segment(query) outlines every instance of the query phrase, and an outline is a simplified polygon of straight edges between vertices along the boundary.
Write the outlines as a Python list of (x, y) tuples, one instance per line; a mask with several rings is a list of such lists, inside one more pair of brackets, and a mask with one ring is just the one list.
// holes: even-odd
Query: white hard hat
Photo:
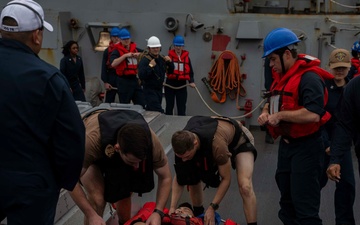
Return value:
[(147, 41), (147, 46), (151, 48), (157, 47), (161, 47), (161, 44), (159, 38), (158, 38), (155, 36), (151, 36)]

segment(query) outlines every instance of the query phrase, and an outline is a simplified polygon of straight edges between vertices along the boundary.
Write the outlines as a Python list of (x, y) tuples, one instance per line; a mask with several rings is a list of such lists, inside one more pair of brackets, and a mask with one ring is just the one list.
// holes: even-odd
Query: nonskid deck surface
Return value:
[[(258, 224), (263, 225), (280, 225), (282, 224), (277, 215), (279, 208), (279, 192), (274, 178), (277, 161), (278, 140), (273, 144), (265, 144), (265, 132), (261, 131), (258, 126), (249, 128), (255, 137), (255, 145), (258, 151), (258, 155), (255, 164), (253, 179), (254, 188), (257, 198)], [(241, 197), (238, 190), (235, 171), (232, 171), (232, 180), (231, 185), (226, 195), (221, 203), (218, 211), (223, 219), (230, 219), (242, 225), (246, 225), (246, 221), (244, 216)], [(174, 132), (183, 128), (190, 117), (163, 116), (156, 121), (161, 121), (161, 125), (157, 126), (157, 134), (167, 154), (172, 172), (174, 174), (173, 164), (174, 162), (174, 155), (172, 151), (170, 143), (171, 137)], [(66, 194), (59, 201), (57, 212), (58, 214), (62, 213), (65, 215), (57, 216), (55, 223), (57, 225), (74, 225), (83, 224), (83, 215), (77, 206), (69, 207), (73, 203), (71, 198)], [(324, 225), (335, 225), (334, 200), (334, 192), (335, 182), (329, 181), (327, 185), (322, 191), (320, 214)], [(132, 213), (135, 214), (144, 203), (150, 201), (155, 201), (156, 191), (144, 194), (141, 198), (134, 194), (133, 199)], [(212, 200), (215, 193), (216, 189), (211, 188), (204, 191), (204, 205), (207, 206)], [(356, 193), (360, 193), (358, 166), (356, 158), (353, 153), (353, 160), (356, 182)], [(356, 197), (354, 208), (356, 224), (360, 223), (360, 214), (356, 213), (360, 208), (360, 198)], [(107, 207), (104, 217), (107, 221), (107, 225), (117, 225), (117, 219), (110, 218), (109, 207)], [(189, 195), (185, 190), (179, 202), (189, 201)], [(3, 220), (0, 224), (7, 224)]]

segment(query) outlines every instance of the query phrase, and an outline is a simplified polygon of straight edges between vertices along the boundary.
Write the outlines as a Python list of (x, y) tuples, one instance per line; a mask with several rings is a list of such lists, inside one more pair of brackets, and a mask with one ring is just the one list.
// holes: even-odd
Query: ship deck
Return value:
[[(282, 224), (277, 215), (279, 208), (279, 192), (274, 178), (277, 161), (278, 140), (273, 144), (265, 144), (265, 132), (261, 131), (258, 127), (250, 127), (250, 130), (253, 134), (255, 138), (255, 145), (258, 151), (258, 154), (254, 169), (253, 180), (254, 189), (257, 197), (257, 210), (258, 224), (263, 225), (280, 225)], [(157, 134), (167, 154), (172, 172), (174, 174), (173, 164), (174, 158), (170, 143), (171, 137), (174, 132), (183, 128), (190, 117), (167, 116), (163, 115), (159, 116), (150, 112), (145, 112), (145, 117), (150, 121), (149, 124)], [(231, 185), (226, 195), (221, 203), (218, 211), (223, 219), (231, 219), (241, 225), (246, 225), (246, 221), (243, 213), (242, 200), (239, 193), (237, 185), (235, 171), (232, 171), (232, 180)], [(55, 225), (76, 225), (83, 224), (83, 214), (75, 204), (67, 192), (63, 190), (60, 196), (55, 221)], [(334, 198), (335, 182), (329, 181), (326, 187), (322, 190), (320, 214), (324, 225), (335, 225)], [(140, 197), (133, 195), (132, 214), (135, 214), (145, 202), (151, 201), (155, 201), (156, 191), (155, 190)], [(216, 189), (211, 188), (204, 190), (204, 205), (208, 205), (211, 201), (215, 193)], [(356, 158), (353, 153), (353, 160), (356, 182), (356, 192), (360, 193), (358, 166)], [(108, 206), (103, 217), (107, 221), (107, 225), (117, 225), (117, 218), (110, 215)], [(185, 190), (179, 202), (189, 201), (189, 195)], [(354, 212), (358, 211), (360, 207), (360, 198), (357, 197), (354, 206)], [(360, 221), (360, 214), (355, 213), (355, 219), (358, 224)], [(7, 224), (5, 219), (0, 224)]]

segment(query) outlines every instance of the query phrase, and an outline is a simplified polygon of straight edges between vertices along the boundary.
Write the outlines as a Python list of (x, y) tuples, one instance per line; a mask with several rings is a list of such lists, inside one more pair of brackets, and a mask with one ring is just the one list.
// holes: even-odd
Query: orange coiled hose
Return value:
[[(238, 102), (239, 96), (243, 97), (246, 96), (246, 91), (242, 85), (242, 78), (240, 72), (240, 67), (236, 55), (230, 51), (226, 50), (220, 54), (218, 58), (213, 65), (209, 73), (210, 85), (213, 90), (211, 97), (215, 102), (219, 103), (223, 103), (226, 101), (226, 97), (228, 94), (230, 99), (236, 99), (236, 105), (239, 110), (240, 108)], [(222, 96), (219, 100), (218, 95)]]

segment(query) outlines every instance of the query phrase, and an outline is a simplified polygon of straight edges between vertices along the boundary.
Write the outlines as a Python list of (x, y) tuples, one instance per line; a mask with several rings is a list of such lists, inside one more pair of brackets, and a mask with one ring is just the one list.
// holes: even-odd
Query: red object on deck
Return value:
[(224, 223), (224, 225), (241, 225), (235, 222), (230, 219), (227, 219)]
[[(245, 114), (249, 113), (252, 109), (252, 101), (254, 100), (250, 99), (246, 99), (246, 101), (244, 107)], [(247, 118), (251, 118), (252, 116), (252, 114), (250, 114), (245, 117)]]

